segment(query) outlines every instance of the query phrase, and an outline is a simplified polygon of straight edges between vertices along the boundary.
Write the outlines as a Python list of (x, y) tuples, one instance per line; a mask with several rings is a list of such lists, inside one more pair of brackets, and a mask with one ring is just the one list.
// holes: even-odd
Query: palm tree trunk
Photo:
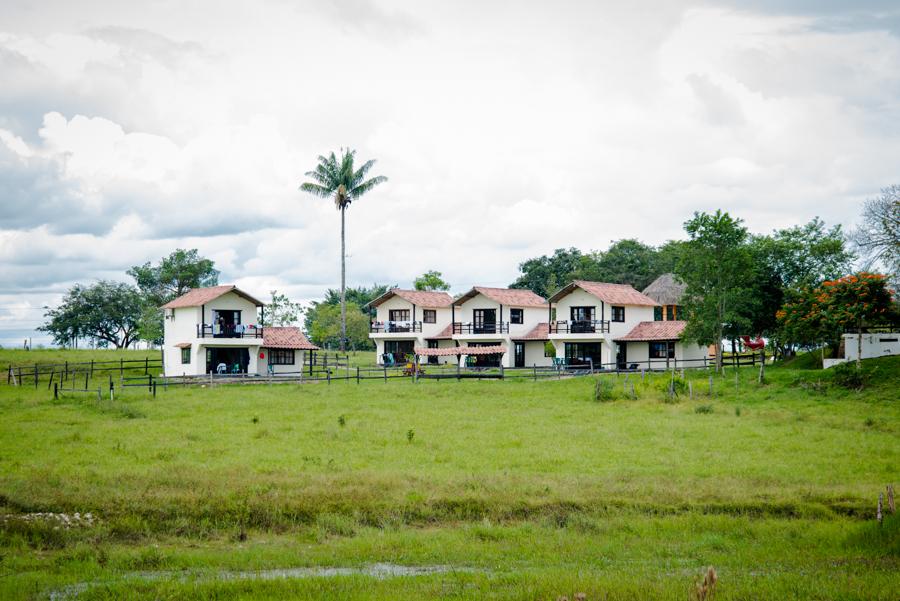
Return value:
[(341, 208), (341, 300), (341, 332), (340, 351), (343, 352), (346, 350), (346, 310), (345, 285), (346, 268), (345, 261), (345, 208), (343, 205)]

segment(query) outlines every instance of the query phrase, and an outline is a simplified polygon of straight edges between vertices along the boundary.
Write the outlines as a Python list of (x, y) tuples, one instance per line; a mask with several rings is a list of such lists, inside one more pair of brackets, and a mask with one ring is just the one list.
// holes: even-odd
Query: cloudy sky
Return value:
[(222, 270), (222, 282), (234, 282), (263, 297), (273, 288), (310, 300), (339, 283), (339, 216), (331, 203), (303, 194), (296, 189), (319, 154), (349, 145), (391, 180), (352, 206), (348, 215), (349, 284), (394, 283), (405, 285), (426, 269), (439, 269), (458, 291), (473, 284), (505, 285), (515, 278), (519, 261), (564, 246), (604, 250), (612, 240), (633, 236), (654, 244), (682, 236), (681, 224), (695, 211), (725, 208), (760, 233), (819, 217), (851, 227), (863, 201), (890, 183), (900, 183), (900, 8), (895, 1), (573, 2), (209, 1), (158, 1), (136, 10), (131, 3), (107, 1), (51, 2), (5, 0), (0, 9), (0, 345), (19, 344), (71, 284), (103, 278), (124, 279), (127, 267), (164, 256), (176, 247), (197, 248)]

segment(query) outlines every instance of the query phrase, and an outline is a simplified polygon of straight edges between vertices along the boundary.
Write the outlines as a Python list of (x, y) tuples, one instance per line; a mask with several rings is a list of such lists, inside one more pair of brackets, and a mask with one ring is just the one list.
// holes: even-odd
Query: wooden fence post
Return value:
[(895, 503), (893, 484), (888, 484), (887, 488), (888, 508), (892, 515), (896, 512)]
[(88, 388), (89, 382), (89, 374), (86, 370), (85, 375), (85, 390), (89, 389)]
[(67, 380), (68, 378), (68, 361), (65, 361), (65, 375), (63, 379), (63, 381)]
[(22, 376), (22, 369), (20, 366), (18, 369), (18, 377), (19, 385), (23, 385)]
[(883, 493), (879, 493), (878, 499), (877, 508), (876, 518), (880, 525), (882, 524), (883, 520)]
[(48, 390), (53, 382), (55, 373), (55, 370), (51, 370), (50, 379), (49, 377), (48, 386)]
[(534, 364), (533, 367), (533, 375), (534, 381), (537, 381), (537, 375), (536, 364)]
[(356, 368), (356, 381), (358, 385), (360, 382), (360, 369), (358, 365)]
[(156, 398), (156, 394), (157, 386), (156, 382), (154, 380), (152, 387), (152, 395), (154, 399)]
[(9, 385), (13, 376), (13, 369), (11, 364), (9, 365), (8, 374), (7, 385)]
[(36, 389), (38, 386), (38, 369), (37, 364), (35, 364), (34, 369), (34, 385)]
[(95, 360), (91, 359), (90, 366), (90, 377), (93, 378), (94, 370), (94, 361)]
[(331, 381), (331, 374), (330, 370), (326, 369), (326, 376), (328, 385), (330, 385)]
[(53, 387), (54, 393), (54, 398), (55, 400), (58, 399), (58, 385), (56, 384), (55, 383)]
[(500, 368), (500, 379), (504, 379), (504, 367), (501, 359)]

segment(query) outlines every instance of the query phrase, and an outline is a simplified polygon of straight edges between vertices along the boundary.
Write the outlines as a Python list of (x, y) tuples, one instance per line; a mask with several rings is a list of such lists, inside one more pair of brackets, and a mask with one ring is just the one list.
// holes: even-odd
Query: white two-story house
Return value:
[(518, 367), (550, 365), (553, 359), (546, 356), (544, 347), (547, 340), (547, 318), (549, 306), (546, 300), (529, 290), (483, 287), (477, 286), (452, 301), (452, 325), (447, 333), (455, 346), (501, 346), (507, 351), (501, 355), (474, 355), (471, 359), (474, 365), (480, 367)]
[(283, 374), (300, 372), (304, 363), (304, 353), (317, 350), (296, 327), (262, 327), (263, 303), (232, 285), (222, 285), (191, 290), (161, 307), (164, 312), (164, 345), (163, 350), (164, 370), (165, 376), (196, 375), (215, 373), (246, 374)]
[[(451, 345), (450, 337), (447, 331), (451, 322), (451, 313), (452, 297), (444, 292), (409, 290), (394, 288), (372, 301), (367, 306), (376, 310), (375, 320), (371, 322), (369, 338), (375, 342), (377, 362), (381, 364), (399, 363), (414, 355), (414, 348), (439, 348)], [(453, 359), (448, 357), (430, 357), (429, 362), (447, 362)]]
[(628, 285), (577, 280), (564, 287), (551, 297), (550, 301), (555, 305), (556, 315), (549, 327), (549, 338), (556, 348), (556, 356), (564, 360), (567, 365), (592, 365), (596, 369), (624, 368), (628, 365), (627, 344), (617, 345), (615, 339), (626, 335), (640, 323), (646, 321), (653, 321), (656, 302)]

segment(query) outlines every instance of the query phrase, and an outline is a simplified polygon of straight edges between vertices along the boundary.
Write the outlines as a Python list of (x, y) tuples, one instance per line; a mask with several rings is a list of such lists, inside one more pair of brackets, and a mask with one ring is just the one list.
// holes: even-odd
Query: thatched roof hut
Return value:
[(643, 294), (651, 298), (661, 305), (679, 305), (686, 289), (686, 285), (677, 280), (673, 273), (666, 273), (661, 275), (643, 290)]

